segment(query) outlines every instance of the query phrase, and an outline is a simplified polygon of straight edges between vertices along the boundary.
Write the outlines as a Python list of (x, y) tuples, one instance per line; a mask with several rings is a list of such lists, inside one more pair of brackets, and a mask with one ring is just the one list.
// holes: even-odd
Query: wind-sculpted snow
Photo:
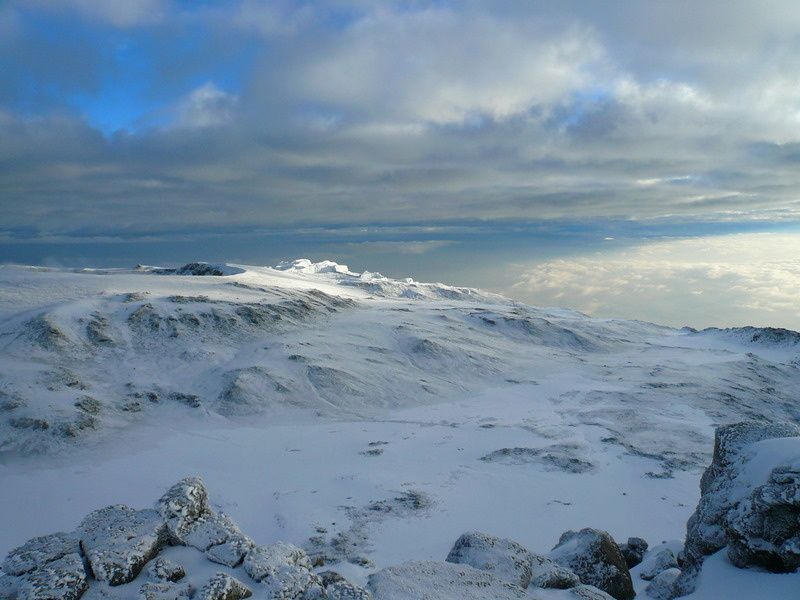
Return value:
[(685, 423), (685, 411), (700, 411), (712, 422), (749, 419), (798, 421), (800, 412), (794, 393), (800, 374), (792, 333), (779, 330), (704, 331), (674, 330), (640, 322), (592, 319), (572, 310), (531, 308), (479, 290), (390, 279), (374, 272), (356, 273), (337, 263), (300, 260), (270, 268), (192, 263), (177, 268), (141, 267), (130, 270), (67, 270), (3, 267), (0, 272), (0, 451), (34, 453), (72, 447), (161, 415), (180, 421), (220, 415), (232, 419), (264, 415), (270, 422), (310, 418), (370, 419), (394, 409), (449, 401), (507, 385), (543, 386), (541, 396), (533, 390), (530, 401), (556, 407), (562, 423), (543, 423), (534, 419), (520, 425), (549, 443), (493, 448), (485, 460), (500, 463), (533, 461), (548, 468), (590, 473), (594, 461), (570, 438), (572, 429), (587, 427), (603, 432), (602, 443), (660, 464), (649, 476), (664, 479), (707, 462), (709, 430)]
[(421, 283), (409, 278), (400, 281), (386, 277), (379, 273), (366, 271), (359, 273), (352, 272), (346, 265), (341, 265), (331, 261), (323, 261), (314, 263), (306, 258), (281, 263), (274, 268), (281, 271), (311, 275), (323, 274), (328, 276), (339, 285), (358, 289), (376, 296), (419, 300), (430, 299), (441, 299), (508, 303), (509, 301), (501, 296), (470, 288), (450, 286), (440, 283)]
[(696, 333), (699, 335), (711, 335), (720, 338), (739, 342), (743, 344), (759, 346), (770, 348), (783, 348), (797, 353), (800, 359), (800, 333), (783, 328), (763, 327), (748, 327), (742, 327), (721, 329), (715, 328), (708, 328)]

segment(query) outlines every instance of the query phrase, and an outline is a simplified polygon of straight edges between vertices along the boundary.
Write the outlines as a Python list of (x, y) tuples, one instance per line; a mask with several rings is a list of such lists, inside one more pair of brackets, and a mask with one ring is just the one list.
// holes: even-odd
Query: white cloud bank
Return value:
[(512, 289), (510, 294), (534, 304), (569, 306), (596, 316), (622, 316), (678, 326), (689, 325), (697, 327), (753, 325), (762, 326), (780, 326), (800, 330), (800, 234), (757, 233), (652, 242), (632, 248), (568, 259), (553, 260), (528, 268)]

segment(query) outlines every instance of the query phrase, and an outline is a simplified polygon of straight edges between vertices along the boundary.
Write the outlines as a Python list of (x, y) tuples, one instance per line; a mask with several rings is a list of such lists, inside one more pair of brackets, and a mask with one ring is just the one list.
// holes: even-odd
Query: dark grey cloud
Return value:
[[(795, 165), (800, 136), (800, 17), (792, 2), (756, 3), (527, 2), (479, 3), (282, 3), (246, 1), (225, 5), (194, 5), (169, 1), (56, 3), (11, 3), (0, 9), (0, 63), (7, 67), (0, 76), (0, 208), (6, 233), (37, 232), (43, 236), (247, 227), (564, 219), (796, 219), (800, 210), (800, 175)], [(71, 97), (91, 97), (125, 74), (108, 47), (130, 49), (126, 61), (143, 63), (141, 89), (131, 90), (130, 100), (142, 113), (131, 131), (100, 132), (92, 115), (103, 106), (83, 110)]]

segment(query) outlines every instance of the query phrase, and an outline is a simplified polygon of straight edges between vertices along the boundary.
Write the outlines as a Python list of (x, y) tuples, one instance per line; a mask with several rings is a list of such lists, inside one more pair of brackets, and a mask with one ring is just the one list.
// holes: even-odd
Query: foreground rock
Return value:
[(426, 561), (417, 561), (387, 568), (370, 576), (368, 582), (368, 588), (377, 600), (516, 600), (525, 599), (534, 600), (546, 598), (550, 600), (610, 600), (611, 596), (594, 587), (580, 584), (567, 590), (544, 590), (536, 588), (525, 589), (496, 577), (494, 572), (474, 568), (467, 565), (448, 562)]
[(87, 576), (81, 556), (72, 552), (59, 558), (39, 564), (33, 569), (16, 577), (5, 575), (0, 578), (0, 597), (7, 598), (21, 598), (27, 600), (77, 600), (88, 588)]
[(241, 600), (249, 597), (253, 595), (252, 590), (242, 582), (224, 573), (217, 573), (201, 588), (197, 596), (197, 600)]
[(550, 555), (554, 561), (576, 573), (582, 582), (599, 588), (618, 600), (631, 600), (635, 595), (629, 570), (618, 546), (607, 532), (600, 530), (587, 528), (579, 531), (569, 531), (564, 533)]
[(114, 505), (95, 511), (85, 518), (78, 529), (81, 545), (95, 578), (108, 583), (112, 586), (130, 582), (136, 577), (148, 561), (155, 557), (166, 542), (167, 536), (166, 526), (157, 511), (151, 510), (138, 511), (123, 505)]
[(743, 501), (728, 514), (729, 559), (738, 567), (758, 566), (774, 572), (794, 572), (800, 565), (800, 468), (796, 467), (780, 467), (773, 470), (768, 483), (756, 489), (749, 498)]
[(563, 567), (552, 560), (544, 556), (533, 554), (532, 573), (530, 587), (548, 588), (555, 589), (568, 589), (576, 587), (580, 585), (581, 581), (577, 574), (570, 569)]
[(647, 595), (655, 600), (668, 600), (674, 597), (675, 593), (675, 586), (681, 574), (680, 569), (674, 567), (662, 571), (655, 577), (652, 580), (645, 590)]
[(492, 572), (499, 579), (526, 589), (531, 582), (533, 556), (529, 551), (517, 543), (510, 540), (494, 537), (478, 532), (471, 532), (463, 535), (457, 540), (446, 559), (447, 562), (468, 565), (478, 569)]
[(433, 598), (444, 600), (483, 600), (489, 598), (493, 600), (516, 600), (532, 597), (522, 588), (501, 580), (490, 572), (481, 570), (465, 565), (446, 562), (420, 561), (387, 568), (369, 577), (368, 588), (378, 600), (418, 600)]
[(243, 567), (246, 573), (254, 580), (260, 582), (269, 589), (273, 598), (299, 598), (305, 594), (312, 596), (323, 596), (324, 587), (321, 579), (311, 571), (311, 565), (307, 554), (301, 549), (290, 544), (280, 542), (267, 546), (257, 546), (248, 553), (244, 560)]
[(629, 569), (633, 568), (641, 563), (648, 548), (648, 543), (644, 539), (636, 537), (628, 538), (627, 543), (618, 545)]
[(166, 523), (167, 528), (173, 543), (185, 543), (185, 538), (199, 518), (210, 514), (207, 491), (204, 484), (200, 478), (193, 477), (183, 479), (170, 488), (159, 500), (156, 504), (157, 509)]
[[(90, 513), (75, 532), (54, 534), (33, 539), (11, 551), (0, 567), (0, 600), (78, 600), (88, 589), (96, 587), (94, 596), (122, 600), (242, 600), (251, 596), (272, 600), (370, 600), (370, 593), (338, 576), (325, 581), (311, 570), (309, 558), (303, 550), (289, 544), (255, 545), (230, 518), (211, 509), (204, 483), (198, 478), (187, 478), (172, 486), (156, 504), (156, 509), (137, 510), (123, 505), (113, 505)], [(182, 552), (191, 554), (186, 563), (194, 573), (161, 552), (169, 546), (187, 546)], [(235, 570), (236, 575), (216, 570), (218, 563)], [(205, 584), (189, 584), (205, 578)]]
[(364, 589), (354, 585), (346, 580), (338, 573), (331, 571), (326, 571), (318, 574), (326, 591), (328, 600), (371, 600), (372, 596), (370, 592)]
[(177, 584), (173, 582), (163, 581), (155, 581), (157, 582), (147, 581), (139, 589), (139, 600), (188, 600), (192, 595), (194, 591), (192, 587), (187, 583)]
[(76, 600), (88, 589), (87, 577), (79, 550), (78, 538), (71, 534), (57, 533), (51, 535), (34, 538), (17, 548), (11, 551), (0, 567), (4, 575), (0, 576), (0, 597), (63, 600)]
[(665, 570), (679, 567), (678, 562), (672, 550), (666, 548), (661, 550), (647, 560), (640, 571), (640, 578), (649, 581), (653, 579), (658, 575)]
[(460, 564), (465, 564), (480, 570), (488, 571), (501, 580), (522, 588), (534, 587), (560, 589), (569, 589), (581, 584), (579, 577), (569, 569), (561, 566), (549, 558), (531, 552), (516, 542), (507, 539), (494, 537), (480, 532), (471, 532), (462, 535), (456, 542), (447, 557), (445, 561)]
[[(797, 465), (788, 465), (773, 462), (773, 469), (761, 486), (748, 494), (752, 476), (749, 456), (760, 442), (782, 438), (800, 438), (800, 427), (790, 423), (769, 424), (748, 422), (743, 422), (719, 427), (716, 432), (713, 460), (701, 478), (701, 498), (694, 513), (687, 523), (683, 571), (675, 585), (675, 595), (686, 595), (696, 588), (696, 580), (705, 557), (730, 544), (729, 555), (732, 562), (739, 567), (760, 566), (775, 571), (790, 571), (796, 569), (800, 562), (800, 524), (797, 517), (800, 512), (800, 502), (797, 497)], [(800, 447), (800, 439), (791, 439), (788, 443)]]

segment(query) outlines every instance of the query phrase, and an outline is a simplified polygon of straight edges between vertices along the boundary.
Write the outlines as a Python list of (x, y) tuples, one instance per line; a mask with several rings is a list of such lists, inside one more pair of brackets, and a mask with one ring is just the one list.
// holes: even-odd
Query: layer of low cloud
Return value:
[[(771, 2), (767, 8), (749, 2), (659, 3), (625, 2), (379, 3), (337, 1), (313, 3), (241, 1), (219, 5), (154, 0), (62, 3), (39, 0), (8, 3), (0, 8), (0, 200), (4, 229), (18, 233), (100, 235), (212, 227), (363, 224), (404, 224), (581, 219), (797, 220), (800, 214), (800, 37), (800, 12), (793, 1)], [(119, 111), (127, 115), (115, 133), (111, 116)]]
[(689, 325), (694, 327), (755, 325), (770, 326), (778, 323), (800, 331), (800, 235), (761, 233), (651, 242), (623, 250), (611, 250), (573, 258), (549, 261), (526, 269), (509, 293), (534, 304), (552, 306), (568, 306), (596, 316), (634, 318), (677, 326)]

